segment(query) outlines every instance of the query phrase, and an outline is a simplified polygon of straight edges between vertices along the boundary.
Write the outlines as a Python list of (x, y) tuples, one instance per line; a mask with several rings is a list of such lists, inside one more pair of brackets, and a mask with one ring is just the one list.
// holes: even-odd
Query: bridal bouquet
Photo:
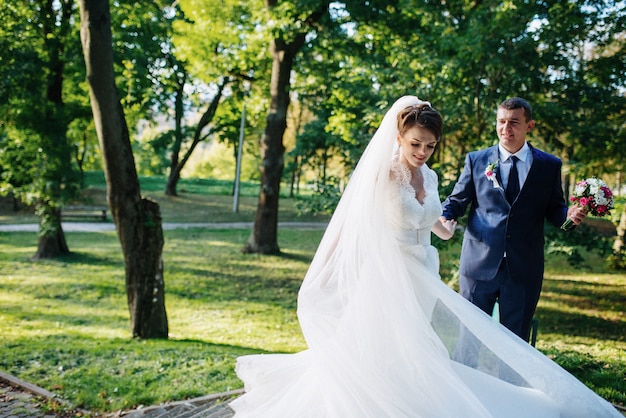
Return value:
[[(575, 202), (582, 206), (584, 211), (593, 215), (602, 217), (610, 214), (610, 209), (614, 208), (613, 194), (607, 185), (600, 179), (593, 177), (578, 182), (575, 187), (573, 195), (570, 197), (570, 201)], [(568, 218), (560, 228), (567, 231), (574, 227), (573, 221)]]

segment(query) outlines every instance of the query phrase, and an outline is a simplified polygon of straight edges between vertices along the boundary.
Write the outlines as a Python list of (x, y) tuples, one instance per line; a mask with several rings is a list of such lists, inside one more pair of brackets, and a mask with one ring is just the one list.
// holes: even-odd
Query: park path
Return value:
[[(250, 222), (234, 222), (230, 223), (162, 223), (163, 230), (184, 229), (196, 228), (217, 229), (252, 229), (254, 223)], [(64, 232), (98, 232), (115, 231), (115, 225), (111, 222), (63, 222), (62, 225)], [(325, 222), (278, 222), (278, 228), (308, 229), (324, 229), (328, 224)], [(38, 232), (38, 224), (29, 223), (31, 224), (8, 224), (0, 225), (0, 232)]]

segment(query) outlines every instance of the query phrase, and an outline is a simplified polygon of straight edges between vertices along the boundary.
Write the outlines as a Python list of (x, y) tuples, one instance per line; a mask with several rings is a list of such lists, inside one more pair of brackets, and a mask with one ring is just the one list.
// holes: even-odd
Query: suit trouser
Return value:
[(496, 275), (493, 279), (484, 281), (480, 280), (474, 280), (464, 276), (460, 279), (460, 291), (463, 296), (489, 315), (491, 315), (497, 300), (499, 307), (500, 322), (507, 328), (524, 340), (528, 342), (534, 313), (538, 302), (541, 289), (541, 280), (537, 283), (530, 283), (513, 281), (510, 276), (505, 258), (503, 259)]

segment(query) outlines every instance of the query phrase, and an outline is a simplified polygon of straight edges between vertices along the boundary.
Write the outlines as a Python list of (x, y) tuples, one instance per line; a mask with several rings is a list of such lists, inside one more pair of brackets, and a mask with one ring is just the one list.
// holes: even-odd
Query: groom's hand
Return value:
[(576, 203), (568, 209), (567, 217), (572, 220), (575, 225), (579, 225), (585, 218), (587, 214), (583, 207), (582, 207), (577, 203)]

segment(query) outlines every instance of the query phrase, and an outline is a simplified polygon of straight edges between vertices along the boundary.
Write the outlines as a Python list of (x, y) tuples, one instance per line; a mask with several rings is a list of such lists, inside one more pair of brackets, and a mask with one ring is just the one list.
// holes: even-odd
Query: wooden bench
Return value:
[(103, 206), (69, 206), (61, 208), (61, 219), (72, 219), (87, 218), (91, 218), (103, 221), (107, 221), (107, 212), (108, 208)]

